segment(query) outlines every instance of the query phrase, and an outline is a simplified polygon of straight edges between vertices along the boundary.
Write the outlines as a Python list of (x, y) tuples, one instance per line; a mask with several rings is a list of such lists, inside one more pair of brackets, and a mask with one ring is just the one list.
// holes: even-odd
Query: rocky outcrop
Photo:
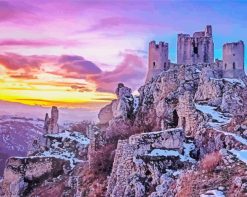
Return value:
[(5, 168), (3, 181), (2, 185), (3, 191), (6, 197), (15, 196), (28, 196), (33, 189), (37, 189), (37, 187), (42, 187), (46, 188), (47, 182), (50, 179), (52, 183), (59, 176), (65, 176), (69, 177), (69, 175), (73, 170), (77, 164), (83, 164), (87, 159), (87, 150), (90, 140), (81, 134), (82, 133), (65, 131), (60, 133), (50, 134), (44, 136), (49, 139), (49, 147), (40, 147), (39, 151), (33, 153), (27, 157), (13, 157), (8, 160)]
[(14, 158), (9, 158), (6, 163), (6, 167), (4, 173), (4, 178), (2, 184), (3, 192), (5, 197), (16, 196), (24, 196), (33, 189), (34, 186), (37, 186), (46, 180), (50, 178), (56, 177), (60, 175), (65, 173), (64, 169), (66, 169), (69, 164), (69, 161), (67, 161), (50, 157), (26, 157), (20, 158), (16, 157)]
[(98, 117), (100, 124), (108, 124), (110, 120), (114, 119), (113, 118), (113, 111), (112, 109), (114, 104), (112, 104), (116, 101), (111, 101), (113, 102), (109, 104), (102, 108), (99, 112)]
[[(182, 129), (172, 129), (163, 131), (140, 134), (131, 136), (128, 140), (119, 141), (115, 156), (112, 172), (108, 182), (107, 192), (107, 196), (145, 196), (154, 192), (160, 192), (158, 191), (153, 191), (153, 189), (160, 184), (160, 180), (166, 176), (165, 174), (175, 169), (183, 169), (190, 165), (194, 161), (190, 156), (190, 152), (193, 148), (193, 144), (186, 144)], [(163, 184), (164, 180), (161, 181)]]
[(115, 92), (116, 92), (117, 99), (112, 101), (109, 105), (107, 105), (101, 109), (98, 116), (100, 124), (104, 124), (108, 123), (112, 120), (121, 118), (125, 120), (133, 116), (134, 104), (134, 98), (132, 95), (131, 89), (127, 87), (123, 86), (125, 85), (121, 83), (119, 83), (117, 88)]
[(45, 119), (44, 127), (45, 133), (58, 133), (59, 131), (58, 121), (59, 113), (58, 108), (54, 106), (53, 105), (51, 111), (51, 115), (50, 119), (48, 114), (46, 114)]
[(220, 78), (217, 77), (217, 73), (211, 68), (207, 67), (202, 70), (200, 76), (200, 80), (199, 84), (198, 89), (195, 95), (195, 102), (207, 102), (207, 104), (220, 107), (222, 111), (230, 113), (235, 115), (240, 114), (246, 114), (246, 102), (243, 101), (247, 99), (246, 87), (245, 80), (240, 79)]
[(179, 99), (180, 95), (183, 95), (187, 90), (193, 95), (197, 88), (199, 81), (199, 75), (201, 66), (180, 66), (173, 64), (169, 70), (161, 72), (158, 76), (148, 83), (147, 83), (139, 89), (140, 95), (140, 102), (136, 117), (134, 124), (138, 127), (143, 131), (147, 132), (151, 130), (156, 130), (172, 128), (178, 126), (177, 105), (178, 107)]
[(179, 103), (177, 108), (178, 118), (179, 116), (178, 126), (184, 129), (186, 137), (187, 136), (194, 137), (198, 130), (204, 125), (205, 121), (205, 117), (203, 117), (202, 113), (196, 109), (193, 99), (193, 95), (189, 92), (188, 91), (183, 94), (184, 95), (179, 96)]

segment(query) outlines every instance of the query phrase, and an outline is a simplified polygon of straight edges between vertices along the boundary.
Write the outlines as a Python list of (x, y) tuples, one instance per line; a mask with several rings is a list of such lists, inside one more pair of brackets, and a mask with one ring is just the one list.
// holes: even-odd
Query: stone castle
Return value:
[[(244, 45), (243, 41), (240, 41), (231, 43), (227, 43), (223, 45), (223, 60), (214, 60), (214, 44), (213, 40), (212, 27), (211, 25), (207, 25), (204, 31), (196, 32), (191, 36), (188, 34), (178, 34), (177, 45), (177, 65), (185, 65), (202, 64), (206, 66), (211, 65), (217, 66), (217, 69), (222, 77), (233, 78), (240, 78), (245, 75), (244, 72)], [(168, 52), (169, 50), (168, 43), (162, 42), (156, 43), (155, 41), (151, 41), (149, 44), (148, 67), (148, 71), (147, 75), (146, 82), (150, 81), (153, 77), (157, 76), (161, 71), (167, 70), (174, 64), (170, 62), (168, 57), (169, 53)]]

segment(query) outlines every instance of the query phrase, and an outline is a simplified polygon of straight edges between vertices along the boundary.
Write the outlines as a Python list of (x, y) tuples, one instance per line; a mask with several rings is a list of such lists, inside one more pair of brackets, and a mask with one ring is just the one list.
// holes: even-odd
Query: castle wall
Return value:
[(146, 82), (152, 79), (152, 77), (157, 76), (162, 70), (166, 70), (169, 68), (168, 51), (168, 43), (160, 42), (158, 43), (160, 44), (156, 44), (155, 41), (153, 41), (149, 43), (149, 52), (148, 67), (148, 71), (147, 75)]
[(238, 78), (244, 75), (244, 45), (243, 41), (238, 41), (240, 42), (227, 43), (223, 45), (223, 77), (236, 78)]
[(209, 63), (213, 63), (214, 61), (214, 45), (212, 35), (212, 28), (211, 26), (207, 26), (205, 30), (206, 31), (199, 32), (195, 32), (192, 37), (188, 34), (178, 34), (177, 47), (177, 63), (180, 64), (187, 64), (191, 65), (192, 64)]

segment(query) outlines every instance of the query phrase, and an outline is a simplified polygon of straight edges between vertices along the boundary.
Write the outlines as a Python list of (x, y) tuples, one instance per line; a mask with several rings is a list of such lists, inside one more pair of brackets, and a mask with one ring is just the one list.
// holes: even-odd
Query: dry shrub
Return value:
[(109, 175), (111, 171), (113, 163), (114, 158), (114, 154), (113, 154), (115, 149), (115, 145), (109, 144), (96, 151), (91, 152), (89, 157), (90, 161), (90, 168), (94, 173), (102, 175)]
[(84, 166), (79, 170), (79, 175), (81, 178), (79, 190), (81, 191), (82, 195), (82, 196), (93, 197), (104, 197), (105, 195), (107, 184), (107, 176), (105, 175), (97, 174), (90, 169), (88, 165)]
[(208, 172), (212, 172), (219, 164), (222, 158), (219, 152), (212, 152), (214, 153), (210, 153), (204, 156), (205, 157), (201, 160), (200, 165), (200, 169), (203, 170), (207, 171)]
[(195, 177), (195, 173), (191, 172), (185, 174), (181, 177), (180, 182), (180, 187), (177, 193), (177, 196), (180, 197), (191, 197), (193, 194), (193, 180)]

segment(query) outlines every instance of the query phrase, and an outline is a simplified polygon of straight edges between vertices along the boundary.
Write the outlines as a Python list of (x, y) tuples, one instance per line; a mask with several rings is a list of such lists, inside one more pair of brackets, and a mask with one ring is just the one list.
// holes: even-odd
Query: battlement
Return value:
[(149, 68), (146, 81), (148, 81), (161, 72), (163, 71), (161, 70), (166, 70), (169, 68), (168, 49), (168, 43), (160, 41), (159, 43), (154, 42), (156, 41), (151, 41), (149, 44), (149, 54), (148, 59), (149, 63)]
[(213, 63), (214, 59), (214, 46), (212, 36), (212, 27), (211, 25), (207, 25), (204, 31), (199, 31), (194, 33), (192, 37), (188, 34), (178, 34), (177, 47), (177, 58), (178, 56), (177, 63), (180, 64), (194, 64)]
[[(223, 44), (223, 60), (214, 60), (214, 45), (211, 25), (207, 25), (203, 31), (198, 31), (193, 33), (193, 37), (189, 34), (179, 33), (177, 41), (177, 64), (180, 65), (213, 65), (216, 70), (221, 74), (219, 76), (227, 77), (231, 77), (238, 78), (244, 75), (244, 42), (242, 41), (227, 43)], [(168, 69), (173, 65), (168, 58), (168, 43), (161, 41), (157, 43), (154, 41), (149, 42), (148, 68), (148, 72), (147, 76), (146, 81), (150, 80), (161, 72)]]
[(211, 25), (207, 25), (205, 29), (205, 36), (212, 37), (212, 26)]
[(182, 33), (178, 34), (178, 39), (186, 38), (190, 38), (190, 35), (189, 34), (185, 34)]
[(223, 48), (232, 48), (240, 46), (244, 46), (244, 42), (241, 40), (237, 42), (225, 43), (223, 46)]
[(158, 49), (161, 48), (168, 48), (168, 43), (163, 42), (161, 41), (158, 43), (155, 42), (157, 41), (152, 41), (149, 43), (149, 47), (152, 48)]
[(226, 77), (232, 77), (237, 78), (241, 77), (244, 73), (244, 42), (240, 40), (241, 41), (229, 43), (225, 43), (223, 46), (223, 76)]

